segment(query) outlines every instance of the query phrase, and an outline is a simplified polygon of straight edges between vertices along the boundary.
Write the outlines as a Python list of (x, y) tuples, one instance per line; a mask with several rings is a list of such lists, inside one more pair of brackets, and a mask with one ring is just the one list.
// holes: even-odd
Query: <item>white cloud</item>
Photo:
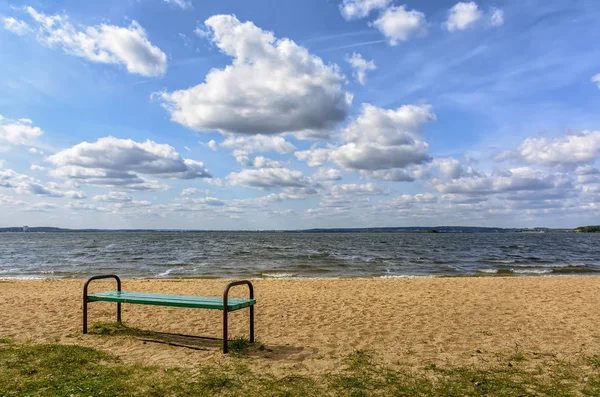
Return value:
[(125, 202), (129, 202), (133, 201), (133, 197), (127, 193), (123, 192), (113, 191), (115, 192), (110, 192), (109, 194), (103, 195), (97, 195), (92, 198), (92, 199), (96, 201), (107, 202), (114, 202), (118, 203)]
[(30, 147), (28, 150), (29, 153), (36, 154), (44, 155), (44, 151), (41, 150), (35, 147)]
[(548, 166), (572, 166), (594, 162), (600, 155), (600, 131), (584, 131), (579, 134), (568, 135), (564, 137), (551, 140), (544, 138), (528, 138), (520, 145), (517, 151), (518, 156), (530, 163)]
[(232, 185), (263, 188), (292, 187), (308, 187), (313, 183), (299, 171), (282, 168), (263, 168), (261, 169), (245, 169), (239, 172), (230, 174), (226, 177)]
[(362, 207), (370, 205), (370, 196), (386, 195), (390, 194), (389, 189), (385, 190), (372, 183), (368, 183), (366, 184), (341, 184), (331, 185), (321, 198), (320, 207), (344, 209), (349, 209), (355, 207)]
[(210, 176), (202, 163), (197, 161), (182, 158), (171, 145), (161, 144), (148, 140), (142, 143), (136, 142), (130, 139), (120, 139), (112, 137), (99, 138), (95, 143), (84, 142), (59, 152), (47, 158), (49, 162), (59, 167), (73, 166), (94, 169), (102, 169), (118, 171), (129, 171), (160, 176), (169, 178), (190, 179), (206, 177)]
[(163, 0), (167, 3), (172, 4), (178, 6), (183, 9), (188, 9), (192, 7), (192, 3), (191, 0)]
[(20, 206), (25, 206), (27, 203), (25, 201), (14, 199), (13, 197), (5, 195), (0, 195), (0, 205), (5, 205), (10, 207), (13, 208)]
[(94, 185), (112, 186), (135, 190), (162, 190), (165, 186), (155, 181), (147, 180), (137, 174), (145, 174), (163, 178), (189, 179), (211, 177), (202, 162), (182, 158), (171, 145), (157, 143), (149, 140), (141, 143), (128, 139), (120, 139), (112, 137), (104, 137), (93, 143), (84, 142), (47, 157), (47, 161), (58, 167), (50, 172), (52, 176), (71, 179), (80, 183), (88, 183)]
[(387, 8), (379, 18), (372, 23), (387, 39), (389, 44), (393, 46), (397, 45), (401, 41), (406, 41), (412, 36), (419, 34), (425, 33), (427, 23), (424, 13), (414, 10), (407, 11), (405, 5)]
[(169, 187), (155, 180), (151, 180), (143, 177), (133, 172), (123, 171), (117, 171), (95, 168), (87, 168), (75, 166), (64, 166), (50, 171), (50, 175), (56, 178), (60, 178), (67, 179), (76, 186), (83, 184), (87, 184), (96, 186), (136, 191), (158, 191), (167, 190)]
[(54, 210), (58, 207), (54, 204), (52, 203), (42, 202), (38, 202), (33, 204), (32, 204), (23, 209), (20, 209), (20, 211), (31, 212), (46, 212)]
[(360, 175), (365, 178), (385, 181), (402, 182), (411, 182), (415, 180), (415, 177), (411, 171), (406, 169), (398, 168), (390, 168), (392, 169), (374, 170), (361, 170)]
[(236, 156), (236, 161), (241, 164), (251, 167), (260, 168), (280, 168), (284, 167), (284, 163), (264, 157), (265, 156), (258, 156), (251, 160), (248, 156), (242, 155)]
[(200, 194), (200, 190), (196, 188), (186, 188), (182, 190), (180, 194), (182, 196), (187, 196)]
[(591, 81), (594, 83), (600, 88), (600, 73), (595, 75), (591, 78)]
[(390, 193), (389, 190), (384, 190), (379, 187), (373, 183), (368, 183), (366, 184), (340, 184), (332, 185), (330, 189), (329, 194), (335, 196), (348, 196), (352, 197), (359, 196), (386, 195)]
[(215, 206), (220, 207), (225, 205), (224, 201), (220, 199), (212, 197), (206, 197), (202, 198), (186, 198), (184, 202), (187, 203), (199, 204), (205, 206)]
[(276, 39), (272, 32), (264, 31), (250, 22), (242, 23), (233, 15), (216, 15), (206, 20), (205, 25), (211, 30), (213, 43), (223, 52), (233, 58), (233, 63), (222, 69), (214, 69), (209, 72), (203, 83), (185, 90), (159, 93), (164, 101), (163, 105), (171, 114), (172, 120), (197, 131), (209, 131), (234, 132), (248, 134), (265, 134), (326, 129), (345, 119), (353, 96), (343, 91), (344, 77), (335, 66), (326, 65), (319, 57), (312, 54), (289, 39)]
[(375, 62), (373, 60), (367, 61), (363, 58), (361, 54), (357, 53), (353, 53), (351, 57), (347, 58), (348, 63), (352, 66), (353, 70), (353, 74), (355, 78), (361, 85), (365, 85), (366, 76), (366, 72), (369, 71), (375, 70), (376, 68)]
[(313, 174), (312, 178), (316, 180), (329, 181), (335, 181), (340, 180), (342, 179), (340, 170), (334, 169), (332, 168), (328, 169), (324, 168), (320, 168)]
[(405, 194), (395, 197), (390, 201), (383, 204), (390, 208), (400, 209), (413, 208), (415, 204), (423, 204), (434, 203), (438, 201), (438, 197), (430, 193), (426, 193), (424, 194), (419, 194), (413, 195)]
[[(241, 155), (247, 155), (253, 153), (262, 153), (274, 151), (281, 154), (289, 153), (295, 150), (295, 146), (280, 136), (269, 136), (258, 134), (260, 135), (248, 136), (229, 136), (220, 144), (218, 146), (229, 149), (234, 149), (233, 154), (234, 156)], [(212, 145), (216, 147), (216, 142)], [(209, 147), (211, 144), (209, 141)]]
[(12, 17), (4, 17), (3, 20), (4, 28), (9, 31), (19, 36), (23, 36), (31, 31), (31, 29), (28, 24), (24, 21), (18, 20)]
[(117, 209), (135, 206), (142, 207), (146, 207), (151, 205), (150, 201), (141, 200), (137, 200), (132, 196), (125, 192), (113, 191), (108, 194), (102, 195), (97, 195), (92, 198), (93, 200), (102, 202), (111, 203), (115, 203), (114, 209)]
[(112, 211), (108, 208), (104, 207), (99, 207), (91, 204), (87, 204), (79, 201), (75, 202), (69, 202), (66, 206), (68, 209), (76, 211), (80, 211), (101, 212), (108, 212)]
[(128, 27), (122, 27), (105, 24), (78, 28), (73, 26), (66, 15), (47, 15), (37, 11), (31, 7), (26, 7), (27, 12), (38, 25), (37, 36), (38, 41), (51, 47), (58, 47), (68, 54), (84, 58), (96, 63), (124, 65), (129, 72), (146, 76), (160, 76), (165, 74), (167, 69), (167, 59), (166, 54), (148, 40), (145, 30), (136, 21), (132, 21)]
[(33, 196), (62, 197), (66, 197), (74, 199), (82, 199), (87, 197), (84, 192), (71, 190), (67, 191), (63, 191), (50, 184), (48, 186), (44, 186), (40, 181), (24, 174), (21, 174), (11, 169), (0, 169), (0, 188), (12, 189), (19, 194)]
[(381, 109), (369, 104), (363, 104), (360, 116), (352, 122), (342, 131), (341, 136), (348, 143), (335, 149), (330, 152), (329, 158), (345, 169), (366, 170), (370, 171), (386, 169), (401, 168), (429, 161), (428, 149), (429, 145), (421, 139), (423, 125), (436, 119), (429, 105), (406, 105), (396, 109)]
[(504, 23), (504, 10), (493, 7), (491, 12), (490, 19), (490, 25), (494, 27), (498, 27), (503, 25)]
[(201, 194), (208, 195), (212, 193), (208, 190), (203, 190), (195, 188), (185, 188), (181, 191), (180, 195), (183, 196), (188, 196), (199, 195)]
[(293, 153), (299, 160), (304, 161), (310, 166), (319, 167), (329, 161), (337, 163), (343, 170), (360, 170), (362, 176), (391, 181), (410, 181), (414, 180), (413, 172), (406, 169), (432, 160), (428, 154), (429, 146), (421, 137), (424, 124), (436, 120), (430, 105), (406, 105), (396, 109), (382, 109), (369, 104), (363, 104), (360, 116), (342, 130), (340, 136), (344, 142), (338, 146), (330, 145), (326, 148), (313, 148)]
[(46, 169), (45, 167), (34, 164), (31, 164), (30, 167), (31, 170), (36, 171), (45, 171)]
[(490, 175), (480, 174), (476, 176), (470, 176), (454, 179), (449, 181), (435, 178), (429, 182), (438, 192), (446, 194), (481, 195), (503, 194), (527, 191), (540, 191), (559, 188), (567, 190), (571, 188), (571, 180), (563, 175), (559, 174), (548, 173), (527, 167), (521, 167), (508, 170), (500, 170)]
[(6, 143), (10, 145), (27, 145), (35, 142), (37, 138), (43, 134), (43, 131), (38, 127), (33, 126), (33, 122), (29, 119), (9, 120), (0, 115), (0, 143)]
[[(476, 23), (482, 16), (482, 13), (475, 2), (459, 2), (452, 7), (448, 12), (447, 20), (445, 21), (444, 25), (448, 31), (452, 32), (458, 30), (464, 30)], [(503, 19), (503, 13), (499, 17)], [(493, 22), (493, 15), (492, 20)]]
[(295, 157), (302, 161), (306, 162), (310, 167), (319, 167), (329, 160), (330, 153), (330, 149), (322, 148), (315, 148), (307, 150), (294, 152)]
[(341, 14), (345, 20), (350, 20), (357, 19), (367, 17), (372, 11), (377, 10), (385, 9), (391, 2), (391, 0), (344, 0), (339, 6)]

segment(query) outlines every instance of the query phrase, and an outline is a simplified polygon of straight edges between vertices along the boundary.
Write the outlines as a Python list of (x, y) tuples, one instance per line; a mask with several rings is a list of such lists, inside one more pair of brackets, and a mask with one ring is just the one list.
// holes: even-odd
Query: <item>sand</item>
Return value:
[[(600, 353), (600, 277), (486, 277), (387, 279), (323, 279), (253, 280), (256, 293), (256, 335), (266, 350), (254, 352), (246, 361), (257, 369), (267, 368), (277, 373), (325, 373), (335, 369), (346, 355), (357, 349), (366, 349), (385, 363), (421, 367), (433, 363), (437, 365), (461, 365), (486, 362), (499, 355), (519, 351), (529, 354), (552, 354), (566, 358)], [(96, 347), (115, 353), (125, 361), (185, 367), (227, 362), (236, 359), (221, 354), (219, 340), (167, 336), (157, 332), (194, 335), (217, 338), (221, 336), (221, 312), (213, 310), (170, 308), (141, 305), (123, 305), (123, 319), (129, 326), (151, 331), (148, 335), (135, 334), (102, 336), (81, 334), (82, 280), (0, 280), (0, 337), (18, 341), (57, 342)], [(227, 280), (146, 280), (124, 279), (123, 290), (213, 296), (220, 296)], [(115, 320), (115, 303), (90, 303), (90, 323)], [(248, 319), (247, 310), (239, 310), (230, 314), (230, 336), (247, 336)], [(92, 286), (91, 292), (113, 289), (112, 283), (102, 281)], [(237, 296), (245, 297), (245, 287), (238, 287)], [(164, 344), (159, 341), (185, 345), (193, 348)]]

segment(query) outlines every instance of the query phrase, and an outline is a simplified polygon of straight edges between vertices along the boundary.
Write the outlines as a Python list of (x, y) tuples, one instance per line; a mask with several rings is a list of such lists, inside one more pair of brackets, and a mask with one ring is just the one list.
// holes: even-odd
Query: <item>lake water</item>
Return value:
[(324, 233), (249, 232), (64, 232), (60, 233), (0, 233), (0, 278), (59, 278), (66, 277), (85, 278), (93, 274), (113, 273), (126, 277), (148, 277), (155, 278), (178, 277), (374, 277), (489, 275), (499, 274), (528, 275), (592, 274), (600, 272), (600, 234), (554, 233), (536, 234), (514, 233)]

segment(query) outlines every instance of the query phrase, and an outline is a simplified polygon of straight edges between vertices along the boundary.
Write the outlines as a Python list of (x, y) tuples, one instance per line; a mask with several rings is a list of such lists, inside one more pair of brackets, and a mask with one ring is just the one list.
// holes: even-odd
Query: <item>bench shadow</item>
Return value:
[[(110, 330), (110, 335), (126, 336), (133, 337), (145, 343), (151, 343), (164, 344), (180, 348), (204, 351), (221, 351), (223, 342), (222, 338), (216, 338), (174, 333), (146, 330), (124, 326), (120, 326)], [(303, 359), (318, 352), (318, 348), (307, 348), (288, 345), (274, 345), (257, 342), (253, 345), (250, 345), (243, 355), (244, 357), (262, 358), (273, 360), (290, 360)], [(91, 332), (91, 334), (103, 334), (96, 332)]]

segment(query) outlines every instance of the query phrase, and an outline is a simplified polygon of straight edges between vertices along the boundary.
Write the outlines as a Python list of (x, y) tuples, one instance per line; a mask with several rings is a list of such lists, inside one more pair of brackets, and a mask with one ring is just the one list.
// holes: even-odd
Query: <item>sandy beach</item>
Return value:
[[(320, 279), (254, 280), (256, 299), (256, 336), (266, 350), (253, 352), (247, 362), (255, 368), (267, 368), (278, 373), (287, 372), (321, 374), (336, 368), (347, 354), (357, 349), (366, 349), (386, 363), (420, 367), (428, 364), (445, 365), (483, 363), (497, 356), (517, 350), (531, 354), (552, 354), (566, 358), (600, 351), (600, 277), (492, 277), (364, 279)], [(128, 326), (152, 332), (142, 334), (108, 335), (81, 335), (81, 297), (84, 280), (0, 280), (0, 337), (17, 341), (56, 342), (96, 347), (115, 353), (124, 360), (169, 366), (193, 367), (205, 363), (221, 363), (233, 359), (222, 354), (218, 340), (161, 335), (157, 332), (183, 334), (217, 338), (221, 336), (221, 312), (212, 310), (185, 309), (123, 304), (123, 319)], [(124, 279), (123, 290), (210, 296), (220, 296), (227, 280), (183, 279)], [(90, 323), (115, 321), (115, 304), (90, 303)], [(230, 336), (247, 336), (248, 318), (247, 309), (230, 314)], [(101, 281), (92, 286), (91, 292), (113, 289), (113, 283)], [(247, 292), (242, 286), (234, 294), (244, 298)]]

